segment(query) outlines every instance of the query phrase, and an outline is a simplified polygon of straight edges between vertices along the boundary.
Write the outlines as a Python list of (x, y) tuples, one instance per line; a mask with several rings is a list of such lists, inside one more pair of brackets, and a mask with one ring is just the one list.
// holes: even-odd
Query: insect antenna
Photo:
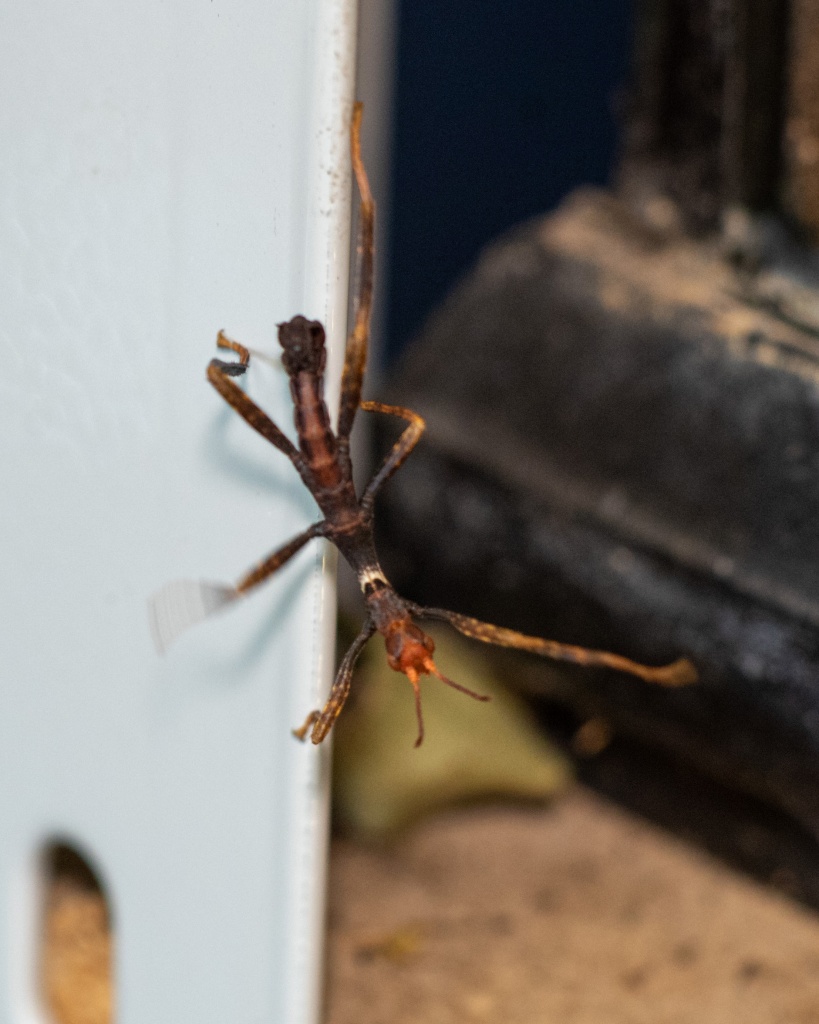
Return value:
[(424, 736), (424, 727), (421, 696), (418, 675), (415, 671), (410, 669), (406, 674), (413, 688), (416, 716), (418, 724), (418, 734), (414, 746), (416, 748), (420, 747), (423, 742)]
[(248, 347), (247, 350), (254, 359), (261, 361), (269, 365), (278, 371), (284, 372), (282, 365), (281, 358), (278, 354), (273, 354), (257, 349)]
[(433, 664), (432, 669), (432, 674), (438, 678), (442, 682), (456, 690), (469, 696), (476, 700), (484, 702), (491, 701), (491, 696), (478, 693), (458, 683), (443, 675)]

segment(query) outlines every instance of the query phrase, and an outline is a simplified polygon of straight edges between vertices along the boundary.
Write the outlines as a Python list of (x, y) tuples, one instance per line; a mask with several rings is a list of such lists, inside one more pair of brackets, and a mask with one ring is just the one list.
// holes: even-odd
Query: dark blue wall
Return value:
[(550, 208), (578, 183), (606, 183), (616, 153), (616, 101), (625, 79), (631, 31), (630, 0), (399, 0), (391, 239), (391, 261), (388, 284), (388, 359), (396, 355), (484, 244), (515, 223)]

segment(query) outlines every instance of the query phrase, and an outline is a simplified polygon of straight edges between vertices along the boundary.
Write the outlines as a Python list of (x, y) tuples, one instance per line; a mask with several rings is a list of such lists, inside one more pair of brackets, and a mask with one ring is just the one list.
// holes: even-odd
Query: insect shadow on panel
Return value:
[[(361, 399), (367, 352), (373, 290), (375, 205), (360, 154), (361, 103), (354, 106), (350, 136), (352, 164), (360, 196), (357, 290), (353, 325), (346, 346), (337, 423), (334, 431), (322, 393), (326, 354), (323, 324), (299, 315), (277, 326), (282, 362), (290, 381), (298, 448), (233, 380), (247, 371), (252, 352), (220, 331), (216, 346), (236, 353), (235, 362), (213, 358), (207, 368), (207, 380), (246, 422), (288, 458), (317, 503), (323, 518), (265, 557), (233, 585), (183, 581), (168, 584), (149, 601), (152, 632), (161, 652), (185, 629), (249, 594), (272, 576), (312, 538), (325, 538), (333, 543), (354, 570), (366, 603), (366, 621), (342, 660), (324, 708), (311, 711), (294, 735), (318, 744), (328, 735), (349, 694), (355, 663), (369, 639), (378, 631), (384, 639), (389, 666), (407, 677), (413, 689), (418, 727), (415, 745), (420, 746), (424, 735), (419, 678), (428, 675), (478, 701), (490, 699), (442, 675), (433, 659), (434, 643), (413, 620), (442, 620), (472, 639), (585, 666), (600, 666), (631, 674), (647, 682), (675, 688), (696, 681), (696, 668), (685, 658), (661, 667), (646, 666), (619, 655), (527, 635), (446, 609), (423, 607), (396, 594), (379, 564), (373, 537), (374, 501), (381, 487), (399, 470), (425, 431), (423, 418), (409, 409)], [(357, 410), (395, 416), (408, 424), (360, 496), (355, 491), (350, 454), (350, 437)]]

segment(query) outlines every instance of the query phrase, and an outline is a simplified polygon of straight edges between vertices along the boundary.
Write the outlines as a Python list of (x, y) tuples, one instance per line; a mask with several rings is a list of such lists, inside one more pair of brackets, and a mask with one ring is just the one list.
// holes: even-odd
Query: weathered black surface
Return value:
[[(601, 754), (577, 762), (578, 777), (587, 785), (690, 842), (695, 842), (734, 867), (813, 907), (819, 909), (819, 850), (815, 837), (781, 810), (718, 782), (680, 758), (659, 753), (656, 746), (617, 735)], [(541, 704), (542, 716), (552, 738), (572, 750), (571, 738), (579, 719), (554, 703)]]
[(626, 193), (660, 193), (674, 200), (688, 228), (698, 232), (717, 229), (726, 204), (739, 204), (757, 209), (773, 209), (778, 201), (787, 69), (788, 3), (784, 0), (638, 0), (632, 80), (627, 105), (620, 183)]
[[(656, 746), (786, 810), (819, 835), (819, 346), (816, 339), (743, 302), (743, 285), (717, 257), (687, 244), (641, 235), (609, 199), (589, 197), (494, 248), (448, 302), (401, 368), (390, 397), (426, 415), (429, 434), (386, 492), (379, 512), (385, 565), (406, 595), (559, 640), (606, 648), (653, 663), (689, 654), (702, 671), (700, 686), (669, 693), (614, 674), (574, 672), (564, 697), (609, 717), (620, 731)], [(526, 659), (527, 687), (537, 686), (538, 662)]]

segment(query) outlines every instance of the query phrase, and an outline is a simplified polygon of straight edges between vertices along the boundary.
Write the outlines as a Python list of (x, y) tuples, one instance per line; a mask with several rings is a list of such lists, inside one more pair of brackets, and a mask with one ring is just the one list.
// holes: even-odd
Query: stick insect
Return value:
[[(601, 666), (630, 674), (648, 682), (673, 687), (696, 681), (696, 668), (684, 658), (662, 667), (648, 667), (619, 655), (526, 635), (449, 610), (421, 606), (399, 596), (388, 581), (378, 561), (373, 536), (373, 506), (379, 490), (399, 470), (421, 438), (425, 427), (422, 417), (409, 409), (361, 399), (367, 352), (373, 290), (375, 206), (360, 151), (362, 104), (355, 104), (350, 133), (352, 165), (360, 197), (358, 283), (352, 330), (347, 340), (337, 424), (334, 431), (323, 396), (325, 334), (322, 324), (299, 315), (277, 326), (283, 366), (289, 377), (298, 443), (297, 448), (278, 427), (233, 381), (249, 368), (251, 350), (220, 332), (216, 345), (237, 355), (237, 361), (210, 360), (206, 377), (223, 399), (253, 428), (291, 461), (324, 517), (259, 562), (233, 586), (186, 582), (169, 584), (151, 600), (153, 634), (162, 650), (184, 629), (252, 591), (271, 577), (312, 538), (324, 538), (334, 543), (356, 574), (367, 607), (364, 625), (343, 658), (323, 709), (311, 711), (294, 736), (318, 744), (326, 737), (348, 698), (354, 666), (366, 643), (377, 632), (383, 636), (389, 667), (405, 675), (413, 688), (418, 729), (415, 747), (421, 744), (424, 734), (419, 677), (428, 675), (480, 702), (490, 699), (444, 676), (433, 661), (434, 643), (413, 620), (442, 620), (472, 639), (585, 666)], [(361, 495), (355, 494), (350, 453), (350, 436), (358, 409), (397, 417), (408, 424)]]

